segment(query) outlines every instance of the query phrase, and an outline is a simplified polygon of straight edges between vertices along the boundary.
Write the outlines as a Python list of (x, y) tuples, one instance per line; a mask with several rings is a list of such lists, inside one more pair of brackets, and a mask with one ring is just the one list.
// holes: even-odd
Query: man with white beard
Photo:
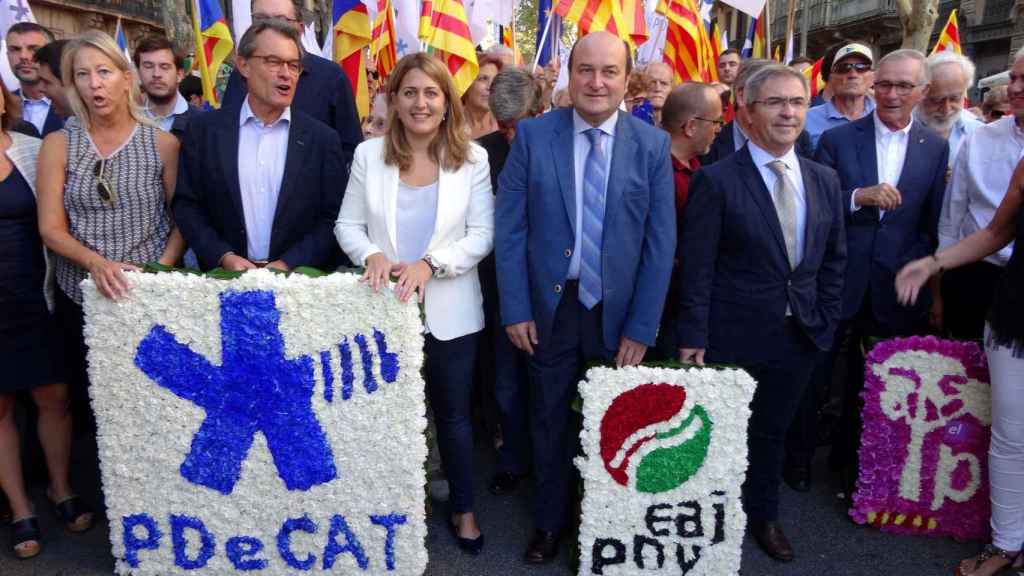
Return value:
[(950, 148), (949, 164), (950, 168), (954, 165), (960, 146), (975, 129), (984, 124), (964, 108), (967, 90), (974, 84), (975, 66), (968, 58), (950, 51), (944, 51), (928, 57), (926, 65), (926, 86), (923, 98), (915, 110), (915, 118), (923, 124), (934, 130), (948, 140)]

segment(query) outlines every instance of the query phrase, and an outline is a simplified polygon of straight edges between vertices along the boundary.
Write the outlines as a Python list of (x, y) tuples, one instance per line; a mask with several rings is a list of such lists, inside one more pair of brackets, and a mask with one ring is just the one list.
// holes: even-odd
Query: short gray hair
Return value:
[(744, 92), (744, 102), (751, 102), (757, 99), (764, 84), (769, 80), (777, 78), (790, 78), (799, 80), (803, 88), (805, 95), (809, 96), (809, 83), (807, 78), (803, 73), (796, 70), (785, 65), (773, 63), (760, 68), (749, 77), (743, 86)]
[(508, 67), (503, 69), (495, 75), (490, 88), (489, 105), (491, 113), (499, 124), (511, 122), (522, 118), (538, 110), (542, 96), (542, 87), (528, 72), (519, 68)]
[(920, 65), (920, 75), (918, 80), (918, 84), (922, 84), (926, 80), (927, 68), (927, 58), (923, 53), (915, 49), (899, 49), (885, 55), (877, 62), (876, 71), (880, 69), (885, 64), (903, 60), (912, 60), (917, 61)]
[(966, 57), (949, 50), (939, 52), (927, 57), (925, 71), (925, 79), (926, 83), (931, 83), (936, 69), (942, 66), (951, 65), (956, 65), (960, 67), (966, 80), (966, 84), (965, 89), (972, 87), (975, 79), (976, 68), (972, 61)]
[(243, 58), (248, 59), (252, 57), (256, 49), (257, 37), (262, 33), (269, 30), (277, 33), (285, 37), (294, 42), (298, 50), (300, 59), (305, 55), (300, 36), (296, 29), (285, 21), (280, 19), (268, 19), (254, 22), (245, 32), (239, 42), (237, 49), (237, 54)]
[[(734, 82), (734, 93), (739, 90), (743, 90), (746, 82), (752, 75), (763, 68), (772, 64), (771, 60), (756, 58), (749, 58), (751, 59), (742, 60), (738, 69), (736, 78)], [(739, 101), (738, 95), (735, 95), (738, 105), (742, 106), (746, 103)]]

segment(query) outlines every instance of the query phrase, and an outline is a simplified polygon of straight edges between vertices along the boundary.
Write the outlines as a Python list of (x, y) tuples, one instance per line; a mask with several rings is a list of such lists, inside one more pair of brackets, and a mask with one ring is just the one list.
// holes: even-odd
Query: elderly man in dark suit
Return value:
[(861, 347), (870, 348), (870, 339), (912, 334), (927, 329), (928, 298), (922, 298), (915, 307), (905, 308), (896, 303), (895, 274), (908, 262), (933, 253), (938, 244), (937, 227), (945, 189), (949, 147), (944, 138), (913, 120), (913, 109), (920, 102), (925, 82), (925, 56), (914, 50), (896, 50), (879, 60), (874, 82), (876, 105), (873, 114), (823, 133), (817, 151), (817, 160), (838, 172), (843, 193), (849, 255), (840, 326), (832, 356), (823, 361), (820, 378), (831, 379), (835, 352), (844, 338), (849, 337), (843, 411), (834, 437), (830, 465), (843, 473), (845, 497), (850, 498), (857, 472), (857, 453), (861, 428), (859, 395), (863, 386), (864, 362)]
[(623, 41), (606, 32), (594, 32), (577, 41), (570, 56), (569, 91), (574, 105), (520, 123), (499, 181), (495, 216), (497, 270), (502, 321), (513, 344), (530, 355), (529, 365), (536, 530), (527, 549), (526, 560), (531, 563), (549, 562), (556, 555), (560, 536), (568, 520), (572, 447), (568, 437), (572, 401), (586, 360), (615, 361), (620, 366), (638, 364), (655, 339), (671, 272), (676, 232), (669, 135), (619, 110), (630, 69), (629, 52)]
[[(347, 183), (347, 173), (355, 148), (362, 140), (362, 132), (354, 101), (352, 88), (348, 79), (337, 64), (314, 54), (306, 53), (302, 58), (303, 66), (294, 95), (293, 108), (310, 116), (334, 129), (339, 135), (344, 172), (337, 184), (343, 191)], [(252, 14), (254, 23), (270, 18), (283, 20), (295, 28), (301, 39), (305, 27), (302, 18), (303, 0), (252, 0)], [(240, 106), (248, 90), (246, 80), (237, 69), (231, 73), (223, 98), (223, 106), (231, 108)]]
[(752, 405), (748, 439), (750, 466), (744, 489), (744, 503), (753, 536), (765, 552), (779, 561), (791, 561), (795, 554), (778, 521), (778, 491), (782, 470), (784, 437), (812, 375), (818, 353), (831, 345), (839, 314), (846, 254), (842, 204), (836, 172), (797, 155), (794, 147), (802, 131), (809, 98), (807, 79), (800, 73), (781, 65), (767, 65), (747, 79), (743, 92), (751, 123), (748, 143), (738, 152), (698, 172), (693, 176), (679, 244), (681, 279), (678, 333), (682, 362), (738, 364), (759, 382)]
[(193, 118), (184, 137), (173, 206), (175, 220), (188, 244), (194, 251), (203, 270), (219, 267), (239, 271), (264, 266), (287, 270), (300, 266), (329, 268), (337, 264), (340, 251), (332, 231), (342, 200), (345, 179), (340, 157), (341, 149), (337, 134), (321, 123), (291, 107), (296, 81), (301, 71), (301, 41), (294, 28), (276, 19), (255, 22), (238, 42), (238, 68), (248, 81), (249, 93), (238, 108), (225, 107)]

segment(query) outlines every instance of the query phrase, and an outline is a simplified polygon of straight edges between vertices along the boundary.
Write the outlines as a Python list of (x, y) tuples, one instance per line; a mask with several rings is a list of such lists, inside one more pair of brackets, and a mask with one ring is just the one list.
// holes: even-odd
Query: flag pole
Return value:
[(762, 15), (764, 19), (764, 24), (763, 28), (765, 36), (765, 57), (770, 60), (772, 57), (771, 43), (772, 45), (770, 9), (771, 0), (766, 0)]
[[(789, 0), (788, 5), (787, 30), (785, 39), (784, 40), (787, 51), (791, 49), (795, 50), (795, 46), (792, 46), (792, 42), (795, 32), (796, 0)], [(787, 62), (781, 62), (784, 64), (788, 64), (788, 60)], [(794, 55), (789, 52), (790, 57)], [(787, 56), (784, 54), (783, 59)]]
[[(553, 10), (548, 16), (545, 27), (542, 33), (541, 39), (537, 45), (542, 48), (546, 41), (551, 27), (553, 12)], [(542, 49), (538, 49), (536, 52), (534, 61), (532, 66), (530, 69), (530, 74), (534, 71), (538, 65), (540, 56)]]

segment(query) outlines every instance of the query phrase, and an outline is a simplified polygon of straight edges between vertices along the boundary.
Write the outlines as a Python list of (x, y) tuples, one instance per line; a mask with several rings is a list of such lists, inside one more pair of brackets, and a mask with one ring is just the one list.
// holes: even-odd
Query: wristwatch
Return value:
[(428, 266), (430, 268), (432, 276), (437, 277), (441, 269), (440, 265), (434, 259), (431, 255), (427, 254), (422, 259)]

